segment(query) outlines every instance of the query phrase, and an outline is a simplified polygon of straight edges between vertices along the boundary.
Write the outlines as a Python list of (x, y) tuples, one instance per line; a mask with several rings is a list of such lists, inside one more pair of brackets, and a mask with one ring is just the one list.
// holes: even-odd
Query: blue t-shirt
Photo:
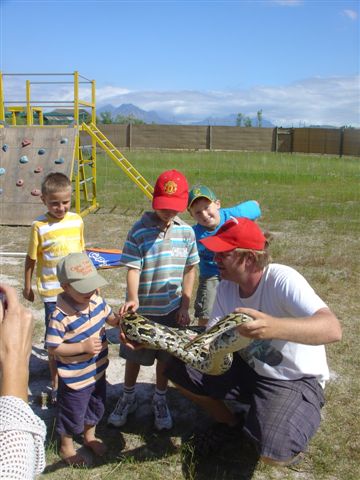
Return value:
[(219, 212), (220, 214), (220, 222), (216, 229), (212, 230), (208, 230), (203, 226), (199, 224), (194, 225), (193, 228), (195, 233), (199, 256), (200, 258), (200, 276), (207, 278), (218, 275), (219, 273), (216, 263), (214, 260), (214, 253), (207, 249), (200, 241), (202, 239), (215, 234), (224, 223), (232, 217), (244, 217), (251, 220), (255, 220), (260, 217), (261, 213), (260, 207), (256, 201), (250, 200), (229, 208), (220, 208)]

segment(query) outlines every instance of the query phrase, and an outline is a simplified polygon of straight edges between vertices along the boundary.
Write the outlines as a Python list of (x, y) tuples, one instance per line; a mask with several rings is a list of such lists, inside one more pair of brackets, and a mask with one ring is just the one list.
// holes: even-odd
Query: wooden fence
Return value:
[[(274, 151), (288, 153), (298, 153), (360, 156), (360, 129), (293, 128), (264, 128), (250, 127), (206, 126), (160, 125), (138, 125), (98, 124), (101, 130), (118, 149), (167, 149), (212, 150), (264, 151)], [(86, 134), (82, 134), (81, 140), (83, 144), (89, 143)]]

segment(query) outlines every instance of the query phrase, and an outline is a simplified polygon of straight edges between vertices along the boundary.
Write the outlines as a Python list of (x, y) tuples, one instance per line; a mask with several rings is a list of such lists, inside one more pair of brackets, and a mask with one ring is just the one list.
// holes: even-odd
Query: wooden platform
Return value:
[[(72, 179), (75, 151), (75, 141), (77, 130), (72, 127), (10, 127), (0, 128), (0, 174), (5, 169), (5, 173), (0, 175), (0, 225), (30, 225), (35, 218), (46, 211), (40, 196), (32, 195), (40, 190), (43, 178), (50, 172), (62, 172)], [(60, 161), (61, 158), (64, 163), (55, 163)], [(22, 145), (28, 141), (29, 145)]]

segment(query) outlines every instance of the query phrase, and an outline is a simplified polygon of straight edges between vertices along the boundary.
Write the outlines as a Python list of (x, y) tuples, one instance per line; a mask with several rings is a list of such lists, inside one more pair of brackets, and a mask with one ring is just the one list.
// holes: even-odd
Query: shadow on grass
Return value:
[(139, 446), (135, 446), (122, 454), (123, 460), (130, 459), (136, 462), (141, 462), (156, 461), (165, 458), (174, 454), (179, 453), (179, 448), (173, 442), (169, 432), (164, 432), (160, 433), (154, 432), (147, 432), (142, 435), (143, 444)]
[[(209, 424), (209, 418), (194, 404), (180, 395), (176, 389), (169, 388), (168, 397), (170, 408), (173, 414), (174, 424), (173, 429), (159, 432), (154, 430), (153, 419), (153, 413), (151, 403), (154, 385), (140, 382), (137, 386), (139, 407), (135, 413), (130, 415), (126, 424), (120, 428), (113, 427), (107, 424), (107, 419), (117, 399), (113, 397), (107, 405), (105, 415), (97, 427), (96, 434), (109, 448), (103, 457), (97, 457), (87, 448), (83, 446), (83, 436), (74, 437), (78, 452), (87, 459), (89, 465), (83, 468), (90, 470), (105, 465), (117, 464), (120, 469), (122, 464), (156, 462), (164, 458), (175, 456), (180, 460), (183, 477), (188, 480), (229, 480), (233, 479), (242, 480), (248, 480), (252, 478), (258, 459), (256, 452), (249, 442), (240, 431), (238, 437), (230, 444), (224, 444), (215, 455), (205, 459), (196, 458), (191, 448), (189, 439), (195, 428), (203, 428)], [(68, 467), (65, 462), (58, 458), (58, 440), (52, 427), (52, 435), (49, 428), (48, 449), (56, 460), (46, 468), (45, 473), (54, 472)]]
[(250, 480), (253, 476), (255, 470), (258, 463), (259, 457), (255, 449), (243, 433), (239, 432), (238, 438), (230, 444), (224, 445), (212, 456), (202, 457), (198, 457), (189, 440), (184, 439), (181, 448), (181, 454), (182, 472), (186, 480), (207, 480), (211, 477), (211, 480)]
[[(121, 453), (125, 446), (125, 440), (121, 432), (117, 429), (110, 429), (103, 425), (99, 424), (96, 432), (96, 436), (103, 441), (107, 448), (106, 453), (102, 456), (96, 456), (90, 449), (83, 445), (83, 437), (80, 435), (74, 435), (74, 442), (76, 447), (76, 451), (85, 459), (87, 464), (86, 467), (77, 467), (71, 466), (71, 468), (91, 469), (117, 461), (122, 460), (123, 456)], [(64, 468), (68, 469), (69, 467), (66, 462), (59, 458), (58, 460), (46, 467), (44, 473), (54, 472)], [(55, 455), (59, 456), (59, 439), (50, 439), (48, 443), (48, 447)]]
[[(138, 463), (154, 461), (173, 455), (178, 455), (181, 462), (182, 474), (186, 480), (250, 480), (253, 476), (258, 463), (259, 457), (254, 447), (241, 430), (232, 442), (221, 446), (215, 454), (209, 457), (203, 458), (196, 457), (190, 439), (194, 431), (206, 428), (211, 422), (201, 409), (180, 395), (176, 389), (170, 388), (168, 394), (169, 405), (174, 419), (174, 426), (170, 431), (154, 432), (152, 410), (149, 404), (150, 394), (149, 385), (143, 385), (146, 399), (134, 416), (129, 417), (128, 422), (120, 429), (127, 438), (136, 437), (139, 441), (131, 446), (131, 440), (125, 451), (121, 455), (121, 461)], [(109, 430), (119, 431), (116, 427)]]

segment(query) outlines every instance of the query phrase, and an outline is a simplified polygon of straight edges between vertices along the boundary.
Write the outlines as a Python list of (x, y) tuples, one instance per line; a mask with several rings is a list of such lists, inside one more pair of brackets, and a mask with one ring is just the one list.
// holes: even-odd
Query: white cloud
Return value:
[(125, 95), (131, 93), (131, 90), (124, 88), (109, 86), (108, 86), (101, 88), (97, 89), (96, 95), (97, 97), (98, 102), (102, 103), (118, 95)]
[(343, 14), (347, 17), (354, 21), (358, 18), (358, 14), (355, 10), (345, 9), (344, 11), (343, 9)]
[(359, 111), (360, 107), (359, 102), (360, 92), (359, 85), (360, 79), (358, 75), (351, 77), (334, 77), (326, 78), (316, 77), (303, 80), (289, 85), (275, 86), (258, 86), (245, 90), (219, 91), (132, 91), (123, 95), (119, 95), (107, 99), (107, 103), (118, 106), (124, 103), (132, 103), (145, 110), (156, 110), (161, 116), (186, 122), (202, 120), (210, 116), (217, 117), (240, 112), (246, 115), (254, 116), (259, 109), (263, 109), (263, 116), (277, 125), (285, 126), (303, 124), (327, 124), (337, 126), (348, 124), (360, 127)]

